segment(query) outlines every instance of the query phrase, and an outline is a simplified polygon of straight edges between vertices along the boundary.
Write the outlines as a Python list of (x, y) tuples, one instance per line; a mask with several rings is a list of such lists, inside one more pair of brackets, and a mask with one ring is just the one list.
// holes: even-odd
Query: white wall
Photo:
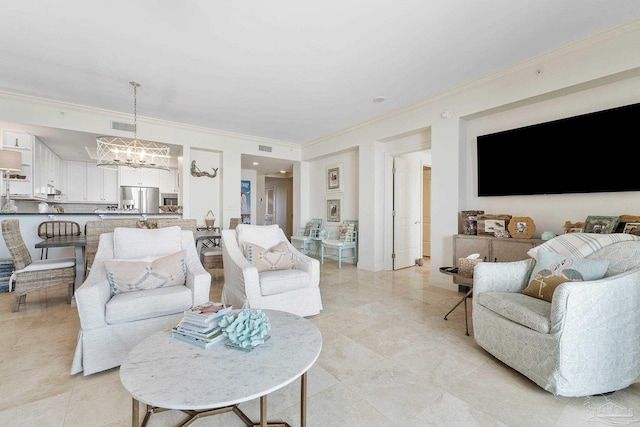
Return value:
[[(538, 122), (636, 102), (640, 99), (640, 85), (636, 79), (640, 74), (640, 24), (638, 20), (525, 61), (379, 119), (343, 131), (306, 145), (302, 154), (302, 161), (311, 161), (333, 155), (338, 150), (359, 149), (360, 184), (359, 188), (360, 252), (359, 267), (376, 271), (385, 267), (385, 255), (378, 247), (389, 247), (392, 243), (381, 229), (387, 229), (389, 196), (388, 179), (390, 172), (384, 148), (380, 144), (399, 135), (414, 133), (422, 129), (429, 129), (432, 160), (432, 252), (431, 262), (432, 283), (453, 289), (457, 288), (449, 280), (438, 273), (438, 266), (452, 265), (453, 235), (459, 231), (459, 211), (479, 208), (472, 179), (474, 163), (470, 143), (478, 133), (526, 122), (532, 114)], [(640, 198), (636, 194), (604, 194), (588, 196), (574, 207), (562, 198), (567, 197), (572, 200), (581, 196), (547, 196), (543, 203), (533, 198), (526, 202), (508, 198), (481, 201), (487, 210), (533, 217), (542, 229), (555, 230), (566, 219), (580, 220), (591, 214), (611, 212), (617, 214), (638, 212)], [(545, 101), (570, 97), (554, 110), (548, 110)], [(506, 113), (510, 111), (513, 116), (496, 116), (495, 121), (477, 121), (500, 111)], [(533, 109), (524, 113), (513, 111), (528, 105)], [(318, 186), (311, 181), (309, 188), (312, 195)], [(595, 206), (608, 205), (596, 212)]]
[[(294, 230), (303, 225), (312, 218), (323, 218), (325, 228), (338, 228), (339, 223), (327, 223), (327, 200), (337, 198), (341, 200), (341, 220), (351, 220), (358, 219), (359, 205), (358, 153), (355, 149), (311, 162), (309, 170), (310, 175), (309, 204), (310, 208), (299, 224), (294, 224)], [(327, 187), (327, 167), (342, 163), (342, 189), (338, 192), (328, 192)]]
[[(205, 219), (210, 209), (215, 217), (215, 226), (221, 226), (220, 181), (220, 173), (213, 178), (205, 176), (197, 177), (193, 176), (189, 173), (184, 181), (189, 181), (189, 192), (184, 194), (189, 194), (189, 203), (191, 212), (188, 218), (195, 218), (200, 226), (205, 224)], [(219, 153), (207, 150), (195, 149), (191, 149), (191, 159), (197, 159), (197, 166), (202, 171), (213, 172), (211, 168), (216, 168), (220, 172), (220, 157)]]

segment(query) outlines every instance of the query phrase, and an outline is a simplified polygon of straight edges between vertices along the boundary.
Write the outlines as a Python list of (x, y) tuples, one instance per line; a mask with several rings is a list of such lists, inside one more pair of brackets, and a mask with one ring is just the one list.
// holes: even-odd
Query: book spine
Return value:
[(196, 338), (191, 337), (187, 336), (175, 331), (172, 331), (172, 337), (175, 339), (185, 342), (203, 349), (207, 348), (205, 343)]

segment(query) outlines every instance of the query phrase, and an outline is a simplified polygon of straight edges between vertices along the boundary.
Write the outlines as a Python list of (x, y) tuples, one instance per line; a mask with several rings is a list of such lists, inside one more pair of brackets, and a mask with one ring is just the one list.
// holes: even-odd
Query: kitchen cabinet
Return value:
[(86, 163), (87, 201), (90, 202), (116, 204), (118, 203), (118, 171), (116, 170), (102, 168), (92, 163)]
[(180, 181), (179, 176), (178, 169), (173, 168), (168, 171), (160, 171), (160, 193), (173, 193), (178, 194), (180, 190)]
[(119, 178), (120, 186), (160, 187), (160, 174), (167, 172), (155, 169), (135, 168), (121, 167), (119, 170)]
[(34, 194), (38, 197), (46, 198), (50, 190), (56, 189), (61, 190), (63, 186), (61, 178), (62, 171), (61, 160), (52, 150), (36, 137), (34, 137)]
[[(488, 262), (509, 262), (522, 260), (530, 258), (526, 251), (544, 242), (540, 239), (500, 238), (490, 235), (454, 235), (453, 246), (453, 265), (456, 266), (459, 258), (464, 258), (473, 253), (478, 253), (483, 261)], [(454, 275), (454, 283), (463, 284), (465, 278), (456, 278)]]
[(105, 169), (100, 167), (93, 163), (73, 161), (66, 161), (67, 179), (67, 202), (72, 203), (118, 204), (118, 174), (116, 170)]

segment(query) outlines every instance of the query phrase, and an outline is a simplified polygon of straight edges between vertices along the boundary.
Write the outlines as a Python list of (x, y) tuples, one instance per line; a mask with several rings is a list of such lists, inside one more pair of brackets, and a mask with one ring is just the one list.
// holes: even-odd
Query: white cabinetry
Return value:
[(180, 183), (178, 169), (173, 168), (168, 171), (160, 171), (160, 193), (179, 193), (180, 187)]
[(46, 192), (43, 194), (40, 187), (41, 181), (41, 174), (40, 169), (36, 170), (34, 159), (34, 143), (35, 139), (33, 135), (26, 133), (7, 130), (2, 130), (2, 145), (3, 149), (17, 151), (22, 154), (21, 170), (15, 173), (16, 175), (25, 178), (11, 178), (10, 192), (12, 198), (19, 199), (46, 199)]
[(98, 167), (93, 163), (70, 161), (66, 161), (67, 177), (67, 202), (74, 203), (82, 202), (89, 203), (114, 204), (118, 204), (118, 196), (117, 171)]
[(146, 169), (142, 168), (140, 169), (124, 167), (119, 168), (119, 181), (121, 186), (131, 186), (154, 187), (160, 187), (160, 174), (167, 172), (154, 169)]
[(99, 167), (96, 164), (88, 163), (86, 165), (87, 187), (87, 202), (118, 204), (118, 174), (117, 170), (106, 169)]
[(61, 165), (61, 159), (39, 139), (35, 136), (34, 143), (34, 195), (37, 197), (46, 198), (49, 189), (62, 189), (61, 174), (62, 170)]
[(70, 161), (65, 161), (66, 164), (67, 178), (66, 186), (67, 202), (86, 202), (87, 187), (86, 166), (86, 162)]

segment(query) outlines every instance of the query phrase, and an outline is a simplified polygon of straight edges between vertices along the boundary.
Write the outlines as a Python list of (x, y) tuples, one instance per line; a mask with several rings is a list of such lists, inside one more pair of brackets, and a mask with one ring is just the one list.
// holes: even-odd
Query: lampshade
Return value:
[(0, 170), (5, 171), (21, 171), (22, 155), (19, 151), (6, 150), (0, 150)]

